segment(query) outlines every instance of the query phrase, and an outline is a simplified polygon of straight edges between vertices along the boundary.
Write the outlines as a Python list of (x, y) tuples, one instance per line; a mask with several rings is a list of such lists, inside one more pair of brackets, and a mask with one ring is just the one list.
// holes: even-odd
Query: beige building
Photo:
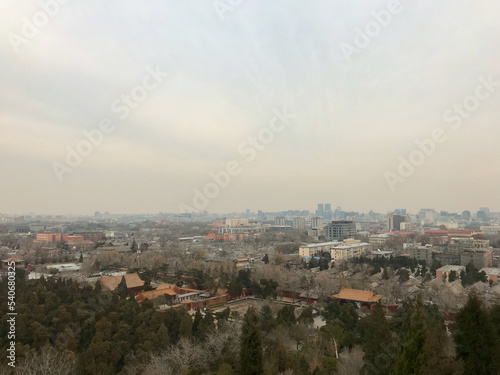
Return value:
[(341, 242), (335, 241), (331, 242), (317, 243), (307, 244), (306, 244), (300, 247), (299, 248), (299, 255), (302, 257), (312, 257), (318, 254), (325, 252), (329, 252), (337, 245)]
[(388, 233), (384, 233), (384, 234), (371, 235), (369, 238), (369, 244), (374, 248), (384, 245), (387, 241), (393, 237), (392, 235)]
[(249, 224), (249, 222), (247, 218), (227, 218), (225, 224), (229, 227), (248, 226)]
[(427, 265), (431, 266), (433, 259), (433, 250), (432, 245), (427, 245), (425, 246), (421, 246), (411, 247), (407, 250), (410, 255), (410, 259), (411, 258), (421, 261), (425, 260), (427, 264)]
[(495, 236), (500, 235), (500, 225), (496, 224), (498, 225), (482, 226), (480, 228), (484, 235), (493, 236)]
[[(349, 260), (350, 259), (357, 258), (368, 253), (370, 246), (368, 243), (358, 241), (358, 240), (346, 240), (350, 242), (348, 244), (344, 244), (345, 241), (341, 244), (335, 247), (330, 251), (332, 260), (337, 261)], [(352, 241), (357, 241), (353, 243)]]
[(339, 261), (346, 260), (359, 257), (364, 254), (368, 253), (370, 245), (367, 243), (352, 239), (347, 239), (342, 242), (335, 241), (322, 243), (308, 244), (304, 245), (299, 248), (299, 255), (303, 257), (312, 257), (325, 252), (329, 252), (332, 260)]

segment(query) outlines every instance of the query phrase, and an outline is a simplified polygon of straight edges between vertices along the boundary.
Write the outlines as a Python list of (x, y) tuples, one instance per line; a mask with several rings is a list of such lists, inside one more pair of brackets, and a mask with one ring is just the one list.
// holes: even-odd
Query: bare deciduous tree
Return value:
[(360, 371), (363, 366), (363, 358), (364, 354), (360, 346), (354, 346), (350, 351), (346, 351), (342, 352), (340, 356), (340, 360), (337, 366), (337, 375), (359, 375)]
[(76, 357), (74, 353), (67, 351), (61, 352), (48, 345), (40, 350), (29, 354), (24, 360), (22, 360), (17, 368), (16, 374), (25, 375), (64, 375), (76, 373)]

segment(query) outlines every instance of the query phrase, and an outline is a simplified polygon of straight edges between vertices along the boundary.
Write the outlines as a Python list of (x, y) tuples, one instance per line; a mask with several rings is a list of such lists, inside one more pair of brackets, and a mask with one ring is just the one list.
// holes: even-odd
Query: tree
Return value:
[(200, 325), (203, 319), (203, 317), (200, 309), (197, 309), (192, 326), (193, 337), (198, 338), (198, 333)]
[(79, 262), (79, 263), (83, 263), (84, 259), (83, 257), (83, 253), (80, 253)]
[(408, 281), (409, 279), (410, 274), (409, 270), (402, 268), (399, 272), (399, 279), (398, 279), (400, 283), (404, 283)]
[(65, 375), (76, 373), (76, 358), (74, 353), (68, 351), (60, 352), (50, 345), (46, 345), (38, 351), (29, 353), (29, 355), (20, 362), (16, 370), (16, 374), (26, 375), (43, 374)]
[(446, 329), (442, 321), (430, 326), (429, 333), (423, 345), (424, 362), (417, 375), (431, 375), (435, 374), (456, 375), (462, 375), (464, 372), (463, 367), (463, 363), (449, 355), (447, 348), (449, 347), (448, 342), (449, 340), (446, 333)]
[(364, 359), (364, 364), (362, 374), (368, 375), (383, 374), (390, 374), (396, 355), (395, 335), (391, 331), (383, 311), (382, 307), (379, 302), (370, 314), (360, 322), (361, 328), (363, 335), (362, 347), (365, 354)]
[(267, 334), (276, 326), (276, 322), (273, 316), (272, 310), (271, 309), (269, 305), (265, 305), (261, 308), (260, 315), (260, 326), (262, 331)]
[(457, 314), (455, 339), (457, 356), (463, 361), (466, 374), (471, 375), (497, 375), (500, 370), (499, 355), (500, 349), (498, 340), (488, 318), (488, 315), (481, 305), (479, 298), (475, 293), (471, 293), (465, 306)]
[(430, 272), (435, 275), (437, 269), (441, 268), (442, 267), (442, 263), (437, 260), (433, 260), (432, 264), (431, 265)]
[(406, 326), (404, 330), (404, 336), (402, 337), (403, 349), (395, 364), (393, 374), (398, 375), (411, 375), (419, 373), (425, 362), (425, 353), (423, 350), (424, 344), (428, 337), (429, 333), (425, 307), (420, 296), (410, 309)]
[(131, 251), (133, 252), (131, 253), (137, 253), (138, 249), (138, 245), (134, 238), (132, 243), (130, 247)]
[(268, 264), (269, 262), (269, 257), (267, 253), (266, 253), (262, 260), (265, 264)]
[(294, 313), (295, 307), (291, 305), (285, 305), (278, 311), (276, 321), (278, 324), (289, 325), (294, 325), (296, 322), (295, 314)]
[(389, 275), (387, 269), (387, 267), (384, 267), (382, 275), (382, 279), (384, 280), (388, 280), (389, 279)]
[(262, 279), (261, 278), (260, 283), (262, 287), (261, 295), (264, 299), (269, 297), (276, 298), (277, 296), (277, 292), (276, 290), (278, 286), (278, 284), (275, 280), (269, 279)]
[(126, 281), (125, 276), (122, 276), (120, 283), (117, 288), (117, 293), (119, 297), (123, 299), (127, 297), (128, 293), (128, 290)]
[(259, 326), (259, 318), (256, 311), (252, 306), (247, 311), (244, 317), (242, 329), (240, 359), (241, 375), (259, 375), (263, 374), (263, 360), (261, 332)]
[(450, 271), (450, 272), (448, 276), (448, 281), (451, 282), (455, 282), (453, 281), (457, 280), (458, 276), (456, 271), (454, 270)]
[(191, 338), (193, 333), (192, 325), (193, 323), (191, 318), (189, 314), (186, 311), (182, 313), (182, 316), (179, 327), (179, 333), (181, 337)]
[(231, 295), (239, 295), (242, 293), (243, 289), (243, 285), (241, 281), (238, 277), (233, 277), (229, 283), (228, 288), (228, 293)]
[(313, 310), (310, 306), (304, 309), (303, 309), (298, 319), (298, 321), (304, 324), (308, 327), (312, 326), (314, 324), (313, 311)]

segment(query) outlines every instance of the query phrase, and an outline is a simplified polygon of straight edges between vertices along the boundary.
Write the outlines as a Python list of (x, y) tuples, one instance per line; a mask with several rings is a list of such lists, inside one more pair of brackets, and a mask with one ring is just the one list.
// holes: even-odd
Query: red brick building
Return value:
[(51, 243), (60, 242), (62, 238), (62, 237), (61, 233), (37, 233), (36, 236), (36, 241), (39, 242)]

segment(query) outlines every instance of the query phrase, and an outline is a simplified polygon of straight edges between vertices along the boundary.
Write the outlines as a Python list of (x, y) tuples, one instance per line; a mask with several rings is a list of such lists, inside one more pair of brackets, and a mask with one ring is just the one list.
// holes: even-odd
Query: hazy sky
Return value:
[[(480, 77), (500, 83), (500, 2), (402, 0), (388, 18), (388, 3), (381, 1), (244, 0), (239, 1), (183, 1), (73, 0), (64, 5), (52, 1), (4, 0), (0, 4), (0, 213), (91, 213), (105, 210), (116, 213), (178, 212), (181, 203), (193, 207), (194, 188), (202, 191), (212, 180), (208, 173), (225, 170), (229, 161), (236, 161), (238, 172), (218, 194), (209, 188), (208, 212), (251, 210), (314, 209), (317, 202), (330, 202), (347, 210), (382, 211), (401, 207), (413, 210), (427, 206), (451, 211), (476, 210), (482, 205), (499, 212), (498, 192), (500, 187), (500, 84), (483, 85)], [(406, 158), (417, 148), (415, 141), (430, 137), (440, 127), (445, 138), (408, 177), (399, 176), (391, 192), (386, 171), (398, 175), (399, 156)], [(77, 163), (67, 165), (67, 149), (86, 151), (83, 130), (90, 132), (108, 119), (114, 128)], [(243, 141), (259, 134), (275, 137), (261, 151)], [(448, 111), (466, 99), (469, 109), (460, 118)], [(284, 124), (274, 117), (284, 108), (295, 117)], [(121, 101), (133, 91), (139, 103), (129, 100), (127, 117)], [(372, 34), (367, 41), (358, 36), (358, 29)], [(269, 131), (270, 122), (285, 129), (280, 132)]]

